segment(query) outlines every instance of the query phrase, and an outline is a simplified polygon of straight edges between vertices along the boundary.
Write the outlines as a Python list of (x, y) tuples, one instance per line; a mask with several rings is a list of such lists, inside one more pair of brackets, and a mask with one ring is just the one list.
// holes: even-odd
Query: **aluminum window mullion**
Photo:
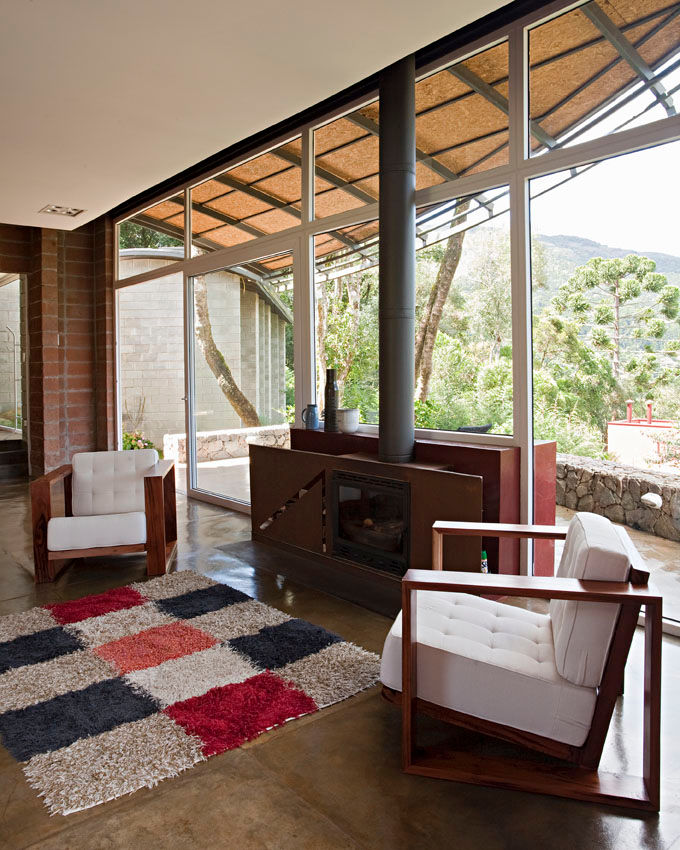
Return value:
[(195, 454), (194, 379), (194, 358), (195, 344), (193, 310), (193, 280), (185, 273), (183, 277), (184, 348), (185, 426), (186, 493), (190, 493), (194, 487), (195, 477)]
[(293, 289), (294, 321), (293, 325), (295, 388), (295, 427), (303, 427), (301, 415), (305, 407), (316, 400), (314, 319), (313, 277), (314, 273), (313, 239), (302, 234), (293, 253)]
[(113, 292), (113, 306), (114, 314), (113, 319), (114, 341), (114, 406), (115, 412), (114, 439), (115, 449), (118, 450), (122, 449), (122, 411), (120, 385), (120, 320), (119, 297), (118, 292)]
[(623, 130), (586, 142), (567, 147), (556, 148), (541, 155), (525, 159), (523, 163), (518, 163), (517, 170), (527, 179), (531, 179), (571, 168), (589, 164), (593, 162), (633, 152), (680, 139), (680, 115), (658, 120), (640, 127)]
[[(509, 46), (509, 150), (512, 175), (509, 182), (510, 202), (511, 285), (513, 390), (513, 432), (520, 446), (520, 522), (526, 524), (533, 522), (533, 423), (531, 301), (529, 219), (529, 202), (528, 183), (520, 169), (528, 150), (528, 63), (526, 30), (521, 26), (516, 26), (511, 30)], [(520, 574), (530, 575), (533, 571), (533, 548), (530, 540), (521, 540), (520, 545)]]
[(314, 284), (315, 271), (314, 254), (314, 237), (308, 229), (315, 219), (315, 165), (314, 130), (311, 125), (303, 129), (301, 141), (302, 215), (302, 227), (293, 259), (293, 320), (295, 392), (295, 425), (303, 428), (302, 413), (307, 405), (316, 401), (316, 383), (315, 366), (316, 360)]
[(191, 189), (187, 188), (183, 191), (184, 201), (184, 256), (185, 260), (191, 258), (192, 254), (193, 241), (192, 226)]

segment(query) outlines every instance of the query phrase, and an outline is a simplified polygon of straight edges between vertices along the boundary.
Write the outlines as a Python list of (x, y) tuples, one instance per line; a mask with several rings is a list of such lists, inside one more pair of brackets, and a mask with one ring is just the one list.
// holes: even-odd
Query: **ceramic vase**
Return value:
[(337, 432), (339, 431), (337, 419), (338, 397), (338, 387), (336, 377), (336, 370), (333, 368), (327, 368), (326, 373), (324, 423), (324, 431)]

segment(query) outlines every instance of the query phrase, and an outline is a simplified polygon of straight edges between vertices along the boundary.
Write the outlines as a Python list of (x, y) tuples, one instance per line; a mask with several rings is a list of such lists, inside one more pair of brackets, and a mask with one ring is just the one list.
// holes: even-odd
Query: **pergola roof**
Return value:
[[(629, 93), (636, 98), (645, 87), (669, 115), (676, 113), (658, 70), (680, 50), (680, 3), (669, 4), (666, 0), (607, 0), (606, 5), (591, 1), (530, 31), (530, 136), (533, 155), (572, 142), (602, 119), (603, 110)], [(504, 164), (508, 161), (508, 44), (503, 42), (416, 83), (416, 188), (420, 189)], [(235, 167), (195, 187), (191, 192), (193, 244), (209, 252), (297, 226), (301, 216), (301, 140), (296, 140)], [(379, 102), (375, 102), (315, 130), (315, 215), (320, 218), (375, 202), (378, 198)], [(372, 256), (378, 225), (373, 222), (317, 236), (314, 250), (319, 260), (336, 251)], [(134, 221), (183, 240), (184, 220), (182, 193), (137, 215)], [(277, 278), (290, 263), (290, 257), (273, 257), (248, 266), (259, 278)], [(493, 206), (483, 194), (473, 199), (493, 215)], [(418, 218), (418, 229), (425, 243), (428, 226), (421, 213)]]

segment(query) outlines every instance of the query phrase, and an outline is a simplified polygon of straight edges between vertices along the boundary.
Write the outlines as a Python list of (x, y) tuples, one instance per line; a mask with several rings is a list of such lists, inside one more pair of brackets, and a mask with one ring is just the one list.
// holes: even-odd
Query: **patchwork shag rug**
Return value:
[(379, 658), (331, 632), (256, 601), (240, 591), (186, 570), (99, 594), (0, 617), (0, 741), (20, 763), (29, 782), (53, 813), (68, 814), (155, 784), (211, 756), (237, 747), (267, 730), (351, 696), (378, 681)]

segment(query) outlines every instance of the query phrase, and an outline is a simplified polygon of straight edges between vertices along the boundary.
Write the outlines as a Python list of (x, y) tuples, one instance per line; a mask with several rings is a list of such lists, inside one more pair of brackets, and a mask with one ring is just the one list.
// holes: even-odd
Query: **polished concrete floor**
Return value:
[[(197, 463), (197, 489), (226, 498), (248, 503), (250, 503), (249, 457), (240, 457), (211, 461), (205, 461)], [(176, 468), (176, 484), (178, 489), (184, 492), (187, 487), (187, 465), (177, 463)]]
[[(67, 817), (51, 816), (25, 781), (20, 766), (0, 747), (0, 847), (5, 848), (236, 848), (310, 848), (415, 848), (468, 850), (579, 850), (583, 848), (680, 848), (680, 740), (675, 733), (680, 707), (680, 642), (664, 640), (662, 814), (642, 817), (614, 809), (545, 797), (406, 776), (399, 771), (399, 713), (380, 699), (377, 688), (267, 734), (246, 747), (213, 758), (158, 786)], [(178, 504), (180, 539), (177, 569), (191, 568), (239, 588), (265, 602), (336, 631), (366, 648), (379, 652), (389, 623), (385, 618), (272, 573), (234, 560), (217, 546), (249, 539), (249, 517), (183, 499)], [(53, 585), (33, 586), (27, 483), (0, 486), (0, 614), (24, 610), (47, 601), (71, 599), (144, 578), (144, 562), (137, 556), (82, 561), (69, 569)], [(639, 765), (641, 710), (641, 639), (637, 634), (627, 672), (626, 693), (614, 716), (602, 767), (634, 771)]]

